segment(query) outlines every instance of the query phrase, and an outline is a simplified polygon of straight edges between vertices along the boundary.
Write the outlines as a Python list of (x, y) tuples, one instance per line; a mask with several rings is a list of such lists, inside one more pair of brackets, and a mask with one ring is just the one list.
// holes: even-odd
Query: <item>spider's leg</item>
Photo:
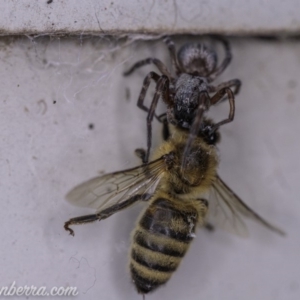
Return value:
[(173, 67), (177, 75), (178, 75), (183, 72), (182, 71), (180, 65), (178, 61), (175, 47), (174, 43), (170, 38), (169, 36), (165, 36), (164, 38), (164, 42), (165, 42), (169, 50), (172, 62)]
[(153, 58), (148, 58), (143, 60), (142, 60), (135, 63), (130, 69), (123, 73), (124, 76), (127, 76), (131, 74), (137, 69), (145, 65), (152, 64), (154, 64), (162, 74), (170, 78), (172, 78), (171, 74), (168, 69), (159, 59)]
[(217, 123), (213, 126), (212, 131), (213, 132), (223, 125), (229, 123), (233, 121), (235, 112), (235, 104), (234, 95), (230, 88), (224, 88), (220, 90), (211, 98), (210, 102), (212, 106), (213, 105), (221, 100), (226, 93), (229, 101), (230, 106), (229, 117)]
[(150, 72), (145, 78), (143, 82), (142, 88), (138, 99), (137, 106), (141, 109), (147, 112), (149, 112), (149, 108), (148, 107), (144, 105), (144, 102), (147, 90), (148, 90), (151, 80), (154, 80), (157, 84), (158, 82), (158, 81), (161, 77), (161, 76), (154, 72)]
[(157, 81), (156, 89), (151, 105), (148, 112), (147, 121), (147, 150), (145, 160), (145, 162), (148, 162), (149, 158), (152, 141), (152, 122), (153, 118), (155, 115), (155, 109), (156, 111), (157, 104), (161, 96), (163, 95), (167, 96), (168, 95), (169, 85), (169, 78), (163, 75)]
[(220, 37), (216, 38), (221, 41), (224, 47), (225, 51), (225, 57), (223, 61), (220, 66), (213, 71), (209, 76), (208, 78), (209, 82), (213, 81), (217, 77), (225, 70), (231, 61), (232, 57), (230, 45), (228, 41)]
[(234, 87), (235, 88), (233, 92), (235, 95), (238, 94), (239, 91), (242, 84), (240, 80), (238, 79), (234, 79), (226, 82), (224, 82), (216, 86), (212, 86), (211, 84), (208, 88), (210, 93), (211, 92), (216, 92), (224, 88), (230, 88)]

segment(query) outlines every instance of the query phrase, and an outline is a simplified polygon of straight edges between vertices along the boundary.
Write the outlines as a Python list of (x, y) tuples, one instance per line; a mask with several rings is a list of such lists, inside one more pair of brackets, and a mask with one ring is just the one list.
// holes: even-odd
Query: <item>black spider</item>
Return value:
[[(129, 75), (138, 68), (148, 64), (153, 63), (163, 75), (160, 75), (154, 72), (150, 72), (145, 78), (143, 84), (137, 103), (138, 107), (147, 112), (147, 150), (144, 159), (144, 163), (148, 162), (150, 152), (152, 135), (152, 121), (154, 116), (161, 122), (165, 124), (171, 123), (176, 126), (190, 131), (190, 136), (185, 149), (185, 154), (188, 154), (191, 145), (195, 137), (201, 133), (205, 132), (205, 137), (214, 139), (216, 130), (222, 125), (231, 122), (234, 116), (234, 94), (238, 94), (241, 84), (241, 80), (235, 79), (225, 82), (215, 86), (209, 84), (214, 80), (222, 73), (229, 64), (232, 57), (229, 42), (221, 38), (216, 38), (223, 44), (225, 51), (225, 57), (221, 65), (217, 67), (217, 55), (215, 51), (202, 43), (189, 43), (182, 46), (176, 55), (175, 45), (168, 36), (164, 40), (169, 50), (173, 67), (177, 76), (173, 76), (166, 66), (159, 59), (153, 58), (149, 58), (136, 62), (129, 70), (124, 73), (125, 76)], [(210, 106), (219, 102), (225, 95), (227, 95), (230, 105), (230, 112), (228, 118), (211, 126), (203, 127), (203, 118), (204, 112), (208, 110)], [(156, 82), (156, 90), (151, 104), (149, 108), (144, 105), (145, 96), (152, 79)], [(157, 116), (155, 112), (160, 97), (167, 104), (167, 113)], [(229, 88), (235, 87), (234, 93)], [(215, 92), (213, 96), (208, 95)]]

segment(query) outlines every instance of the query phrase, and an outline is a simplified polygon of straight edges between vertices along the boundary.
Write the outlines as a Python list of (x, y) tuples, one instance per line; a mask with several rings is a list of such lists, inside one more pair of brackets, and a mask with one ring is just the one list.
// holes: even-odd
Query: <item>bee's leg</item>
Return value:
[(99, 220), (99, 221), (105, 219), (109, 217), (115, 213), (130, 206), (136, 202), (139, 201), (143, 200), (145, 201), (149, 199), (149, 195), (145, 194), (143, 195), (136, 195), (123, 202), (119, 203), (116, 204), (95, 214), (86, 215), (78, 217), (72, 218), (69, 221), (65, 222), (64, 226), (65, 230), (69, 231), (70, 234), (74, 236), (74, 232), (70, 227), (70, 226), (80, 224), (84, 224), (93, 222)]
[(209, 222), (205, 221), (205, 220), (207, 213), (209, 205), (209, 202), (205, 199), (201, 199), (201, 198), (199, 199), (195, 199), (200, 202), (198, 203), (200, 204), (198, 208), (199, 215), (198, 218), (199, 225), (209, 231), (214, 231), (214, 226)]
[(135, 150), (135, 153), (138, 157), (139, 158), (142, 160), (142, 163), (145, 163), (146, 154), (146, 150), (141, 148), (139, 148)]
[(65, 222), (64, 226), (65, 230), (69, 231), (69, 233), (73, 236), (74, 236), (74, 232), (69, 226), (77, 224), (84, 224), (88, 223), (93, 222), (99, 219), (98, 215), (96, 214), (92, 214), (90, 215), (86, 215), (70, 219), (69, 221)]
[(163, 129), (162, 134), (164, 141), (167, 141), (169, 139), (170, 135), (169, 125), (168, 122), (166, 113), (161, 114), (163, 115), (158, 116), (158, 120), (162, 123), (163, 123)]

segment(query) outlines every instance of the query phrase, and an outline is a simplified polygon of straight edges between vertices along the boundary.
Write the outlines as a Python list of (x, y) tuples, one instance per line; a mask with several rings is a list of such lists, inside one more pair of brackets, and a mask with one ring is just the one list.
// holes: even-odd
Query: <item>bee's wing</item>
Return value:
[(143, 200), (148, 200), (155, 190), (158, 183), (164, 170), (164, 158), (162, 157), (149, 163), (134, 168), (116, 172), (93, 178), (73, 188), (66, 196), (67, 201), (68, 201), (74, 205), (93, 208), (99, 211), (107, 208), (111, 206), (125, 201), (135, 196), (139, 196)]
[(211, 217), (219, 223), (222, 223), (218, 225), (220, 225), (226, 229), (232, 230), (239, 235), (243, 236), (247, 236), (248, 232), (247, 228), (242, 219), (242, 217), (247, 217), (259, 223), (269, 229), (283, 236), (285, 233), (265, 220), (244, 203), (222, 180), (218, 175), (215, 181), (214, 180), (212, 191), (212, 196), (210, 199), (209, 205), (212, 206), (211, 212)]

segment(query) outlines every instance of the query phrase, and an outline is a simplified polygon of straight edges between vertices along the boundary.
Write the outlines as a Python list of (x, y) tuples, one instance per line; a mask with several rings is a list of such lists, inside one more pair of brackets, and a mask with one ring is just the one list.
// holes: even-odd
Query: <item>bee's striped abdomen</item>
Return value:
[(133, 237), (133, 243), (131, 253), (131, 259), (130, 266), (132, 279), (139, 293), (147, 293), (153, 290), (162, 284), (166, 283), (176, 269), (194, 237), (195, 228), (198, 217), (197, 210), (192, 207), (185, 207), (185, 211), (180, 211), (169, 199), (159, 198), (153, 201), (145, 212), (139, 222)]

